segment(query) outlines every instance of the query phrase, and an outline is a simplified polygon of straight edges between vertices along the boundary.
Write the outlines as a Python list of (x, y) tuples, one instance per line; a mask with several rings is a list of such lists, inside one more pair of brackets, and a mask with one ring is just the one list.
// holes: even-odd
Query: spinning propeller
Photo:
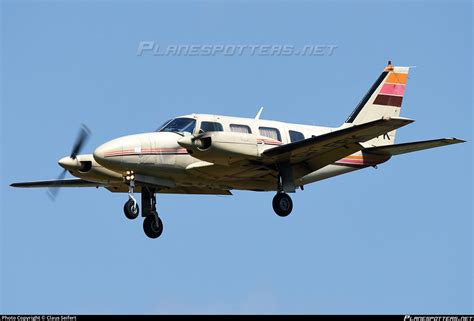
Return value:
[[(73, 146), (70, 156), (66, 157), (62, 159), (57, 163), (64, 168), (62, 172), (58, 176), (57, 180), (63, 180), (67, 172), (67, 167), (75, 166), (80, 167), (80, 163), (77, 159), (77, 155), (79, 154), (89, 137), (91, 133), (89, 129), (86, 125), (82, 124), (80, 128), (79, 133)], [(59, 187), (50, 187), (48, 191), (49, 198), (54, 201), (59, 191)]]

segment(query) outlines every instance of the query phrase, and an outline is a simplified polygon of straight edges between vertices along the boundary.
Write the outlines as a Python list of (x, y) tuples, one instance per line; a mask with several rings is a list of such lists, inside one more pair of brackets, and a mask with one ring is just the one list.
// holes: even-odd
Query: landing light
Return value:
[(135, 176), (133, 171), (126, 171), (123, 175), (124, 180), (129, 181), (131, 181), (135, 179)]

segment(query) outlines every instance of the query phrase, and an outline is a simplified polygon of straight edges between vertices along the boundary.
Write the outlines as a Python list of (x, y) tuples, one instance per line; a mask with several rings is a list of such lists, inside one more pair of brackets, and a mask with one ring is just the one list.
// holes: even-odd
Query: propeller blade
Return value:
[[(85, 124), (81, 124), (80, 130), (72, 149), (71, 153), (70, 158), (66, 157), (62, 159), (58, 162), (60, 166), (64, 167), (64, 170), (60, 174), (56, 180), (63, 180), (67, 173), (67, 168), (71, 166), (75, 162), (71, 162), (71, 160), (75, 160), (77, 156), (80, 152), (91, 133), (89, 129)], [(59, 191), (59, 187), (50, 187), (48, 190), (48, 195), (53, 202), (56, 198)], [(78, 164), (80, 162), (76, 161)]]
[[(48, 190), (48, 195), (52, 201), (56, 201), (55, 200), (59, 191), (59, 187), (50, 187)], [(63, 180), (67, 172), (67, 171), (65, 168), (60, 174), (57, 179), (58, 180)]]
[(91, 133), (89, 129), (86, 125), (82, 124), (80, 129), (79, 134), (73, 147), (70, 157), (74, 160), (81, 150)]

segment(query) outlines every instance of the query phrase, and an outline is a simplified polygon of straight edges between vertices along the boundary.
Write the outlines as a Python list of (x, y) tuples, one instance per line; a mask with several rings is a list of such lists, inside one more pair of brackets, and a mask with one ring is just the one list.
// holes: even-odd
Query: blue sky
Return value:
[[(344, 313), (473, 313), (472, 129), (472, 3), (468, 1), (422, 2), (297, 2), (183, 2), (2, 1), (1, 12), (1, 313)], [(401, 114), (417, 121), (398, 132), (397, 142), (456, 136), (467, 139), (469, 143), (400, 156), (383, 165), (310, 185), (293, 196), (294, 212), (287, 218), (276, 217), (271, 207), (272, 193), (235, 192), (233, 197), (174, 195), (158, 195), (158, 209), (166, 226), (161, 239), (151, 240), (144, 236), (141, 221), (128, 221), (121, 210), (127, 196), (100, 189), (62, 189), (56, 202), (51, 202), (44, 190), (21, 190), (8, 187), (11, 182), (54, 178), (61, 172), (56, 160), (69, 154), (80, 124), (85, 122), (93, 132), (84, 152), (92, 152), (97, 145), (118, 136), (153, 130), (171, 116), (197, 112), (253, 117), (262, 104), (265, 108), (262, 118), (299, 123), (340, 126), (390, 59), (397, 65), (413, 65)], [(274, 57), (249, 56), (179, 57), (136, 56), (138, 42), (151, 40), (163, 44), (279, 44), (299, 47), (308, 44), (336, 44), (334, 55)]]

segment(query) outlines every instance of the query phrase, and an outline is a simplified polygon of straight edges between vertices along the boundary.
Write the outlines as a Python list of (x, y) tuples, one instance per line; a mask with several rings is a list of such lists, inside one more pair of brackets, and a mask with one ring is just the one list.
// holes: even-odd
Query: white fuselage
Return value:
[[(230, 148), (250, 148), (255, 151), (255, 160), (260, 152), (279, 145), (286, 144), (331, 132), (334, 128), (294, 124), (267, 120), (198, 114), (193, 114), (174, 118), (180, 122), (185, 122), (189, 120), (192, 124), (182, 132), (166, 131), (169, 121), (159, 131), (121, 137), (110, 141), (97, 148), (93, 155), (83, 155), (79, 160), (91, 159), (94, 172), (84, 173), (71, 171), (75, 176), (104, 183), (104, 175), (97, 175), (102, 169), (118, 173), (108, 177), (107, 182), (119, 181), (125, 171), (131, 171), (159, 179), (174, 186), (205, 186), (215, 188), (255, 190), (276, 190), (278, 175), (267, 168), (260, 168), (242, 161), (231, 159), (232, 151), (229, 152), (229, 163), (222, 163), (215, 157), (210, 161), (197, 156), (177, 142), (188, 137), (195, 137), (201, 133), (215, 130), (224, 133), (234, 133), (241, 140), (229, 142)], [(323, 179), (387, 161), (387, 158), (373, 159), (367, 160), (360, 152), (313, 172), (310, 167), (295, 174), (295, 185), (300, 186)]]

